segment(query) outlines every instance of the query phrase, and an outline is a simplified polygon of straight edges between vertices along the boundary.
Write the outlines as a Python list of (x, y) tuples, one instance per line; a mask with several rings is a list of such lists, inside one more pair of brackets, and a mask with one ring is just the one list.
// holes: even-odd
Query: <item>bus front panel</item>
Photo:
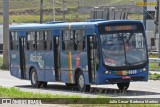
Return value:
[(126, 22), (124, 23), (120, 22), (120, 23), (107, 24), (99, 25), (100, 39), (101, 43), (100, 44), (101, 48), (102, 66), (101, 71), (99, 70), (98, 72), (99, 76), (98, 83), (116, 83), (130, 81), (147, 81), (148, 79), (148, 61), (147, 46), (145, 33), (142, 22), (136, 23), (131, 22), (133, 23)]

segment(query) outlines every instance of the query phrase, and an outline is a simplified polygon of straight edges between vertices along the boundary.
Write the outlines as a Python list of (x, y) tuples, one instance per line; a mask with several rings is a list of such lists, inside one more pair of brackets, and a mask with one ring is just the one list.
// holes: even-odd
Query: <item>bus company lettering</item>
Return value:
[(42, 61), (42, 56), (34, 56), (32, 53), (30, 56), (30, 61), (33, 62), (38, 62), (38, 63), (41, 69), (42, 67), (43, 69), (44, 63), (43, 59)]
[(32, 54), (31, 53), (30, 60), (32, 62), (38, 62), (42, 60), (42, 56), (35, 56)]

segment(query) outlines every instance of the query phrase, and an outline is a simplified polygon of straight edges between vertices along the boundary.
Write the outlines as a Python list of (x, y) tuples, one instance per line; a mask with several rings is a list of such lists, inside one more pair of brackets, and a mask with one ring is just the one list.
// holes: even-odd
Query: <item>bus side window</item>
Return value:
[(44, 49), (50, 51), (48, 50), (52, 50), (52, 42), (51, 35), (51, 31), (45, 31), (45, 38), (44, 45)]
[(73, 50), (74, 48), (74, 40), (73, 42), (74, 38), (74, 31), (68, 30), (67, 30), (63, 31), (62, 35), (63, 33), (62, 40), (62, 50)]
[(75, 46), (73, 47), (77, 47), (73, 50), (79, 50), (80, 51), (84, 50), (85, 46), (85, 37), (84, 30), (76, 30), (75, 33), (75, 41), (74, 39), (75, 45), (74, 43)]
[(10, 35), (10, 42), (11, 46), (10, 44), (10, 49), (13, 50), (17, 51), (18, 49), (18, 37), (17, 32), (11, 32)]
[(28, 32), (27, 37), (27, 50), (36, 50), (36, 39), (35, 32)]
[(10, 32), (10, 50), (13, 50), (13, 32)]
[(65, 46), (64, 39), (64, 30), (62, 33), (62, 50), (65, 50)]
[(44, 50), (44, 32), (43, 31), (39, 31), (38, 33), (37, 31), (37, 50)]

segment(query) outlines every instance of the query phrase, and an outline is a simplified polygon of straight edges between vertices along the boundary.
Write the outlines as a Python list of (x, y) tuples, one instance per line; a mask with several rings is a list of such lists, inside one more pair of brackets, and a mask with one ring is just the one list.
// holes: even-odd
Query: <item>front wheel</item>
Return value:
[(90, 85), (85, 85), (85, 81), (84, 76), (82, 72), (80, 72), (77, 74), (76, 83), (77, 89), (80, 91), (89, 91), (90, 89)]
[(117, 83), (117, 87), (118, 85), (119, 90), (124, 91), (122, 90), (127, 90), (129, 88), (130, 82), (126, 82), (122, 83)]
[(67, 87), (68, 86), (74, 86), (76, 84), (69, 83), (65, 83)]

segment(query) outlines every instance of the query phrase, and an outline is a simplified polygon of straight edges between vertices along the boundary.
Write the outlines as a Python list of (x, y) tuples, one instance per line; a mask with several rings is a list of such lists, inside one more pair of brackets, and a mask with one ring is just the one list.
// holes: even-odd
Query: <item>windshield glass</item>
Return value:
[(147, 54), (145, 40), (143, 34), (144, 33), (135, 33), (129, 32), (125, 33), (120, 32), (116, 33), (112, 33), (104, 34), (100, 35), (101, 39), (102, 51), (103, 56), (103, 60), (105, 64), (106, 65), (115, 67), (128, 66), (132, 66), (142, 64), (147, 61)]

